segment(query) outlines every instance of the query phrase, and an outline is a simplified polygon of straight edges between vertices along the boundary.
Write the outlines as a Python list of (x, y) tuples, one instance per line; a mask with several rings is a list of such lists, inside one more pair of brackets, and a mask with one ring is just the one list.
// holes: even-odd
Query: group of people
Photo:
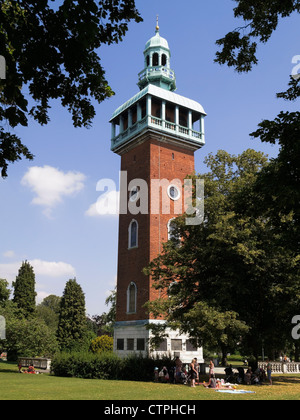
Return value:
[(168, 368), (165, 366), (160, 370), (156, 367), (154, 371), (155, 379), (156, 382), (162, 382), (167, 383), (165, 382), (180, 384), (186, 384), (190, 381), (192, 385), (199, 377), (199, 364), (197, 363), (197, 359), (193, 359), (193, 360), (189, 366), (181, 361), (179, 357), (176, 357), (175, 362), (175, 367)]
[(234, 373), (231, 365), (225, 369), (226, 379), (228, 382), (232, 382), (240, 384), (253, 385), (260, 385), (268, 379), (271, 386), (272, 384), (272, 367), (271, 363), (268, 359), (266, 367), (267, 373), (264, 369), (258, 368), (253, 371), (251, 367), (248, 367), (247, 371), (245, 372), (244, 368), (237, 368), (237, 373)]
[[(228, 383), (222, 379), (218, 379), (216, 378), (214, 369), (215, 369), (214, 363), (211, 359), (209, 365), (209, 379), (208, 383), (204, 382), (202, 384), (205, 388), (218, 389), (234, 389), (235, 385)], [(198, 380), (198, 385), (200, 385), (199, 378), (199, 372), (197, 368), (198, 364), (197, 363), (197, 359), (193, 359), (190, 365), (191, 381), (191, 387), (195, 387)]]
[[(196, 383), (199, 382), (199, 373), (200, 367), (196, 357), (193, 359), (190, 364), (183, 363), (178, 356), (175, 360), (175, 367), (168, 369), (165, 365), (160, 371), (159, 368), (155, 368), (154, 375), (155, 373), (155, 382), (167, 382), (181, 384), (186, 384), (190, 383), (191, 387), (195, 387)], [(210, 376), (213, 372), (214, 366), (211, 360), (210, 367)]]
[[(268, 359), (266, 370), (258, 368), (254, 372), (250, 366), (245, 373), (245, 368), (241, 367), (237, 368), (237, 372), (234, 373), (231, 365), (225, 369), (225, 379), (217, 379), (215, 375), (215, 369), (214, 362), (211, 360), (209, 364), (209, 381), (201, 383), (207, 388), (220, 389), (234, 389), (235, 384), (258, 385), (263, 383), (268, 379), (271, 386), (272, 384), (272, 366)], [(175, 367), (168, 369), (165, 365), (159, 372), (159, 368), (155, 368), (155, 381), (158, 382), (184, 384), (190, 384), (190, 386), (194, 388), (196, 384), (200, 385), (199, 378), (199, 365), (196, 357), (188, 365), (182, 362), (179, 357), (176, 357), (175, 362)]]

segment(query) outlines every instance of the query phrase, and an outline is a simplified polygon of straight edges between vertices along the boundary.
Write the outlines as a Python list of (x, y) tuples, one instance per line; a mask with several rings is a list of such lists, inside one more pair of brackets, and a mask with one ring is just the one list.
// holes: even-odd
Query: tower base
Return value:
[(147, 329), (146, 326), (151, 323), (164, 323), (164, 321), (143, 320), (141, 321), (130, 321), (116, 322), (114, 328), (114, 352), (121, 357), (125, 357), (134, 354), (140, 354), (144, 357), (151, 356), (157, 357), (166, 355), (172, 358), (179, 357), (183, 363), (190, 363), (193, 358), (197, 358), (198, 363), (204, 363), (202, 348), (195, 348), (191, 342), (188, 335), (179, 333), (179, 331), (175, 331), (168, 328), (166, 331), (167, 337), (154, 352), (150, 347), (150, 341), (153, 336), (151, 330)]

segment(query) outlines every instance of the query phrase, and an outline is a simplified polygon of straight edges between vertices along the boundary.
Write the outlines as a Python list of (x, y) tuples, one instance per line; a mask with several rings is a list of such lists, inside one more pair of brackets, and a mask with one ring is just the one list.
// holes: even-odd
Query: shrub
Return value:
[(95, 354), (88, 352), (81, 352), (77, 353), (61, 353), (56, 355), (53, 359), (51, 365), (51, 370), (53, 374), (57, 376), (82, 378), (89, 379), (117, 379), (121, 370), (122, 360), (117, 357), (114, 353), (107, 353)]
[(75, 377), (89, 379), (125, 380), (136, 381), (152, 381), (154, 376), (154, 369), (157, 365), (160, 369), (164, 366), (170, 367), (175, 364), (169, 359), (155, 359), (150, 357), (144, 358), (141, 356), (135, 355), (122, 359), (112, 352), (104, 352), (98, 353), (84, 352), (76, 353), (61, 353), (56, 355), (53, 359), (51, 365), (52, 374), (65, 377)]
[(91, 341), (90, 350), (94, 353), (109, 352), (113, 351), (113, 338), (106, 335), (101, 335), (103, 336), (98, 337)]

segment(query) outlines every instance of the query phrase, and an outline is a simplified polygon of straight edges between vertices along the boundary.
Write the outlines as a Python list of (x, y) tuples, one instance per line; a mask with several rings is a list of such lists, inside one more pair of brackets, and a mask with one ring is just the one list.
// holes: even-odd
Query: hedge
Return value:
[(149, 357), (145, 358), (141, 356), (135, 355), (122, 359), (112, 352), (106, 353), (95, 354), (88, 352), (83, 353), (62, 353), (58, 354), (52, 359), (51, 366), (51, 373), (56, 376), (67, 377), (74, 377), (88, 379), (122, 380), (139, 381), (152, 381), (154, 377), (154, 368), (157, 367), (160, 369), (164, 366), (168, 368), (175, 365), (169, 358), (157, 359)]

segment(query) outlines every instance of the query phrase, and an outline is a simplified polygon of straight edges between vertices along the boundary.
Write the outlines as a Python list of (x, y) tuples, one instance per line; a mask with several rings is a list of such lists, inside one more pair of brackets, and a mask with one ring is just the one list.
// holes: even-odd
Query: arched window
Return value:
[(150, 59), (149, 55), (147, 55), (146, 60), (147, 67), (149, 67), (150, 63)]
[(166, 66), (167, 62), (167, 57), (164, 53), (162, 56), (162, 66)]
[(159, 57), (158, 53), (154, 53), (153, 56), (152, 61), (154, 62), (152, 63), (153, 67), (155, 67), (159, 65)]
[(136, 309), (137, 293), (137, 287), (135, 283), (133, 282), (131, 282), (127, 290), (127, 313), (136, 313)]
[(129, 226), (129, 248), (134, 248), (138, 247), (138, 225), (137, 221), (133, 220), (132, 220)]

